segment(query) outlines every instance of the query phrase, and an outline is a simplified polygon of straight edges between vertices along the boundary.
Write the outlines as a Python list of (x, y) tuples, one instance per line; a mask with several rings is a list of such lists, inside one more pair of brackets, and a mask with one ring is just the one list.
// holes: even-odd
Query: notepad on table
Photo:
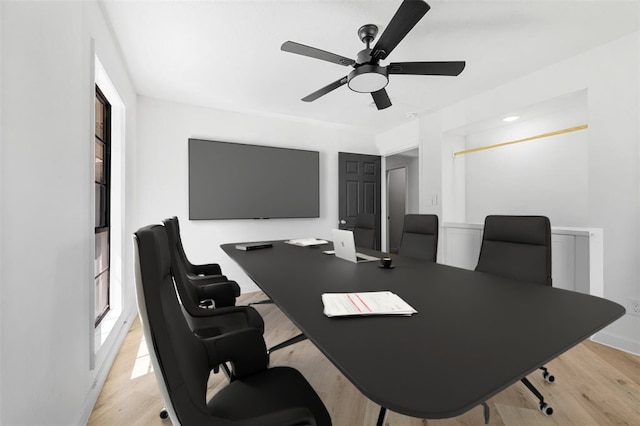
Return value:
[(379, 291), (377, 292), (339, 293), (326, 293), (322, 294), (322, 300), (324, 307), (324, 314), (329, 317), (342, 316), (381, 315), (401, 315), (408, 316), (418, 312), (396, 294), (389, 291)]
[(321, 245), (328, 244), (328, 241), (314, 238), (303, 238), (299, 239), (293, 239), (285, 241), (285, 243), (298, 246), (304, 247)]

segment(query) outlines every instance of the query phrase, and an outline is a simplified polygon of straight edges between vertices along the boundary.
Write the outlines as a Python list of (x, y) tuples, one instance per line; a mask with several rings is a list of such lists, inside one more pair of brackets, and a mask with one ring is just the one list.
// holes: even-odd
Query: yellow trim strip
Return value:
[(528, 141), (552, 136), (583, 130), (588, 128), (587, 124), (582, 125), (578, 126), (564, 129), (541, 134), (529, 137), (501, 143), (490, 145), (482, 146), (461, 151), (457, 151), (452, 154), (455, 156), (462, 155), (471, 153), (505, 146)]

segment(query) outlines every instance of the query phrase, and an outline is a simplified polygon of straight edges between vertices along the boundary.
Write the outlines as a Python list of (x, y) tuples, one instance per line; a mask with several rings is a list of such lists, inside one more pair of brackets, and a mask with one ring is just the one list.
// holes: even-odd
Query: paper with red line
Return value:
[(418, 312), (397, 295), (389, 291), (379, 291), (377, 292), (339, 293), (326, 293), (322, 294), (322, 300), (324, 307), (324, 314), (329, 317), (342, 316), (385, 315), (402, 315), (407, 316)]

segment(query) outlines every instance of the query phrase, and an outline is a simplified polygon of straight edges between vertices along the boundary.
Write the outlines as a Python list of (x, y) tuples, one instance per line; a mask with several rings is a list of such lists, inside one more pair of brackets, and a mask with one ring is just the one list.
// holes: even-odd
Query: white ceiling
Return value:
[(290, 40), (352, 58), (364, 47), (357, 35), (358, 27), (368, 23), (379, 25), (381, 34), (400, 4), (401, 0), (275, 0), (139, 1), (101, 0), (118, 39), (137, 92), (144, 96), (196, 105), (359, 127), (372, 132), (383, 131), (406, 122), (410, 113), (425, 114), (638, 30), (640, 17), (638, 1), (534, 0), (429, 0), (431, 9), (383, 63), (409, 61), (466, 60), (466, 68), (459, 77), (391, 75), (387, 91), (394, 106), (380, 112), (374, 107), (370, 95), (355, 93), (344, 86), (311, 103), (301, 102), (301, 98), (346, 75), (352, 68), (280, 51), (281, 43)]

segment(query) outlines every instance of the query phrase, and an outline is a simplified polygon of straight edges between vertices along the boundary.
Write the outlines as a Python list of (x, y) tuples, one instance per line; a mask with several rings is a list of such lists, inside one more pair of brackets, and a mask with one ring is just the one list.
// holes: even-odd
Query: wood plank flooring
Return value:
[[(555, 409), (553, 416), (544, 416), (537, 409), (537, 400), (522, 384), (517, 383), (495, 396), (488, 402), (491, 409), (490, 425), (542, 425), (546, 426), (583, 425), (640, 425), (640, 357), (588, 341), (580, 344), (547, 365), (557, 378), (554, 384), (546, 384), (538, 372), (528, 377)], [(145, 425), (169, 426), (171, 421), (158, 418), (163, 405), (151, 366), (139, 321), (135, 320), (117, 357), (88, 423), (90, 426), (107, 425)], [(366, 399), (308, 340), (275, 352), (271, 356), (271, 365), (288, 365), (300, 370), (318, 393), (330, 412), (334, 426), (375, 425), (380, 406)], [(265, 339), (269, 347), (297, 334), (298, 330), (274, 305), (256, 305), (265, 321)], [(456, 418), (441, 420), (416, 419), (390, 412), (385, 425), (391, 426), (446, 425), (483, 425), (482, 407), (478, 407)], [(210, 377), (209, 390), (211, 394), (227, 383), (221, 372)], [(264, 299), (263, 293), (250, 293), (239, 297), (238, 305)], [(394, 368), (391, 364), (380, 368)]]

